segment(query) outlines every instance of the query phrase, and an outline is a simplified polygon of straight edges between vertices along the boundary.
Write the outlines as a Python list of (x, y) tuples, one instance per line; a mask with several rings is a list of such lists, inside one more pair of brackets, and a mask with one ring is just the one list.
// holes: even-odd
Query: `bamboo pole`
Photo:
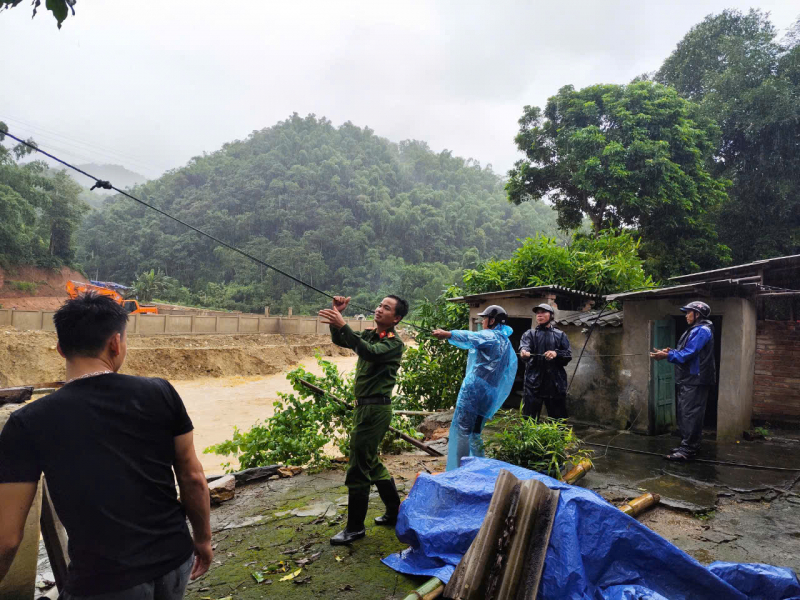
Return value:
[(445, 587), (442, 581), (435, 577), (433, 577), (415, 590), (411, 591), (403, 600), (432, 600), (440, 596), (443, 592)]
[(593, 465), (591, 461), (587, 459), (580, 462), (572, 467), (563, 477), (563, 482), (573, 485), (584, 476), (585, 476), (587, 472), (593, 468)]

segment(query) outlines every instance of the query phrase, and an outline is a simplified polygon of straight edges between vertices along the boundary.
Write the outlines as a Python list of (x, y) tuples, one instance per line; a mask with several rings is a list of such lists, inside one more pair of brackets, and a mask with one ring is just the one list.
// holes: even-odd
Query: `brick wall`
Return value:
[(753, 418), (773, 422), (787, 421), (800, 422), (800, 322), (784, 321), (758, 321), (755, 366), (753, 408)]

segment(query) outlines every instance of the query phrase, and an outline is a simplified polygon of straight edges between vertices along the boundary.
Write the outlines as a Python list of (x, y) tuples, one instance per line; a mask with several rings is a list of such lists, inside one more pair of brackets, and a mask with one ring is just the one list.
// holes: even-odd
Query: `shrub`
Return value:
[[(275, 412), (273, 416), (255, 424), (248, 432), (235, 428), (231, 439), (206, 448), (203, 452), (236, 457), (242, 469), (273, 464), (305, 465), (313, 471), (329, 467), (331, 463), (323, 448), (329, 443), (334, 442), (344, 457), (349, 455), (349, 433), (352, 426), (352, 411), (340, 403), (329, 398), (322, 398), (298, 382), (302, 378), (351, 405), (355, 402), (352, 376), (342, 377), (335, 365), (317, 355), (318, 364), (323, 368), (324, 376), (317, 376), (307, 371), (301, 366), (287, 374), (287, 379), (291, 382), (296, 393), (279, 393), (280, 400), (275, 402)], [(380, 450), (385, 453), (402, 451), (410, 446), (388, 433)], [(413, 421), (395, 414), (391, 425), (416, 438), (423, 437), (413, 430)], [(225, 463), (226, 471), (231, 472), (230, 464)]]
[(580, 448), (580, 441), (575, 435), (572, 428), (562, 420), (549, 420), (539, 421), (522, 417), (517, 411), (494, 422), (493, 427), (498, 426), (503, 430), (491, 436), (487, 449), (488, 456), (560, 479), (562, 468), (569, 463), (576, 463), (585, 459), (590, 459), (591, 452)]
[(31, 294), (35, 294), (37, 290), (37, 284), (32, 282), (20, 281), (9, 281), (10, 286), (15, 289), (19, 291), (25, 292)]

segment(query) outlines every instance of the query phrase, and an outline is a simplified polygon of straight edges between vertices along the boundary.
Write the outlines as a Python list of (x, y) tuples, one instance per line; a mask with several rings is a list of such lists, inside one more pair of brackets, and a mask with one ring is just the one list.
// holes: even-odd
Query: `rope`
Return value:
[(585, 341), (577, 360), (576, 365), (569, 382), (565, 394), (566, 395), (568, 394), (576, 375), (582, 358), (592, 334), (600, 318), (605, 310), (609, 307), (609, 303), (607, 301), (591, 325)]
[[(334, 296), (256, 257), (251, 254), (208, 233), (112, 185), (109, 181), (102, 180), (71, 164), (41, 149), (35, 145), (19, 138), (7, 131), (0, 130), (0, 135), (7, 136), (35, 151), (40, 153), (73, 170), (95, 181), (91, 189), (101, 188), (115, 191), (156, 212), (206, 237), (223, 246), (304, 286), (333, 300)], [(373, 314), (373, 310), (353, 304), (354, 308)]]

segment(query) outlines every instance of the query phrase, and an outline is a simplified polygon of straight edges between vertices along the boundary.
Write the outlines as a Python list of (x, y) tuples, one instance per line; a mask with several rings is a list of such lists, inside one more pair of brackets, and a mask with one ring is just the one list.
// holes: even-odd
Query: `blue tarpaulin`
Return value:
[(421, 474), (401, 507), (396, 530), (398, 538), (411, 546), (382, 560), (387, 566), (407, 574), (435, 577), (447, 582), (480, 528), (489, 505), (499, 471), (506, 468), (521, 480), (534, 478), (561, 492), (540, 584), (539, 599), (644, 600), (672, 600), (680, 598), (699, 600), (800, 600), (800, 584), (791, 569), (754, 564), (716, 563), (706, 567), (590, 490), (572, 486), (535, 472), (495, 460), (480, 458), (464, 458), (461, 468), (434, 476)]

